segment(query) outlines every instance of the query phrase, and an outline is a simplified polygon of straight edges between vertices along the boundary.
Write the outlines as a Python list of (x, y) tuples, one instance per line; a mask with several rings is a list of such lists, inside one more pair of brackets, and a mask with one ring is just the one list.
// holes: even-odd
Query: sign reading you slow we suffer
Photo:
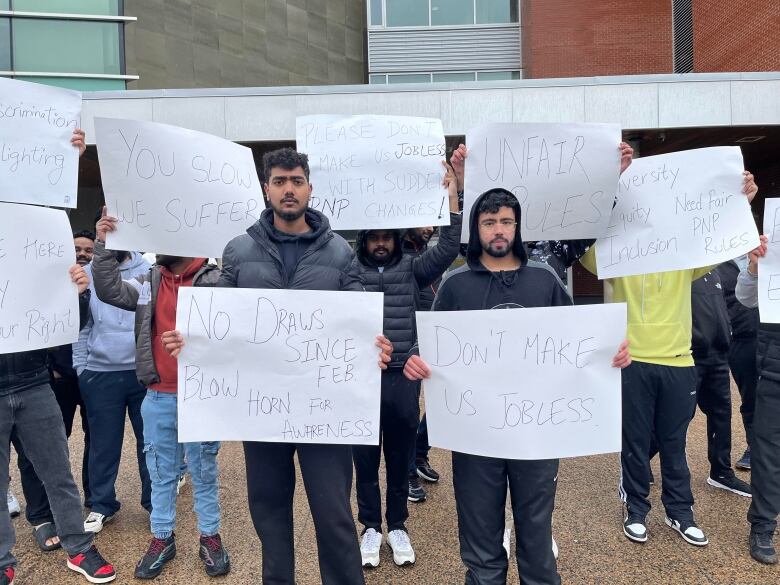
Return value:
[(599, 279), (710, 266), (736, 258), (758, 246), (759, 238), (747, 199), (743, 193), (743, 160), (739, 147), (714, 147), (672, 153), (635, 159), (619, 180), (617, 199), (606, 234), (596, 242), (596, 258)]

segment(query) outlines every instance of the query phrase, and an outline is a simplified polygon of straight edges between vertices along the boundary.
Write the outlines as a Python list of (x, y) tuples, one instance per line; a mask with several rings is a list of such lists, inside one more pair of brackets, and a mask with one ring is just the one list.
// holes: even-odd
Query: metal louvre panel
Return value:
[(436, 72), (473, 70), (521, 70), (521, 50), (520, 25), (514, 24), (505, 26), (422, 29), (389, 29), (368, 31), (369, 59), (369, 73), (432, 71)]

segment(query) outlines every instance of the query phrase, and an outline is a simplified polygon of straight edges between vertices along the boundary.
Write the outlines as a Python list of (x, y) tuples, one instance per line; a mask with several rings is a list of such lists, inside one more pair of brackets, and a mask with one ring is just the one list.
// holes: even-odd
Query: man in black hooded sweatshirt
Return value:
[[(402, 369), (408, 352), (416, 341), (415, 310), (420, 307), (420, 291), (438, 279), (456, 258), (459, 250), (462, 216), (458, 212), (458, 199), (454, 174), (450, 166), (443, 162), (447, 170), (444, 181), (449, 190), (450, 208), (450, 225), (442, 227), (439, 244), (416, 256), (402, 253), (401, 230), (369, 230), (359, 232), (356, 243), (356, 257), (353, 261), (353, 271), (358, 274), (366, 291), (384, 293), (384, 334), (393, 344), (392, 360), (382, 374), (380, 427), (387, 474), (386, 507), (387, 541), (393, 551), (394, 562), (399, 566), (412, 564), (417, 560), (406, 530), (409, 460), (414, 449), (419, 421), (419, 383), (405, 379)], [(379, 563), (379, 551), (382, 541), (381, 498), (379, 483), (380, 446), (353, 446), (353, 455), (356, 472), (356, 488), (359, 513), (358, 518), (365, 528), (361, 542), (362, 565), (376, 567)]]
[[(558, 472), (558, 460), (518, 460), (494, 458), (452, 452), (453, 480), (458, 518), (461, 559), (467, 567), (465, 585), (505, 585), (508, 566), (507, 555), (502, 543), (507, 485), (510, 491), (517, 538), (516, 558), (522, 585), (557, 585), (561, 582), (551, 545), (552, 531), (551, 526)], [(520, 205), (514, 195), (503, 189), (493, 189), (482, 194), (472, 207), (466, 265), (449, 273), (440, 287), (433, 305), (433, 311), (501, 309), (533, 307), (570, 306), (572, 301), (555, 271), (545, 264), (529, 261), (520, 233)], [(403, 370), (407, 378), (417, 380), (430, 377), (430, 369), (413, 348)], [(613, 360), (613, 366), (623, 368), (631, 362), (625, 341)]]

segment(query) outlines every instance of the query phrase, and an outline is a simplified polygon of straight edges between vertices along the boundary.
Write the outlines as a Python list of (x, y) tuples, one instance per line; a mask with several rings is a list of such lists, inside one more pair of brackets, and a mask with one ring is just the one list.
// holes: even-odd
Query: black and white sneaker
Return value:
[(681, 521), (683, 522), (666, 517), (665, 520), (666, 525), (678, 532), (685, 541), (695, 546), (706, 546), (708, 543), (708, 539), (701, 529), (696, 525), (694, 521)]
[(409, 475), (409, 482), (408, 501), (417, 503), (422, 502), (426, 500), (427, 495), (424, 489), (420, 483), (420, 478), (416, 475)]
[(707, 478), (707, 484), (713, 487), (731, 492), (744, 497), (752, 497), (751, 485), (735, 476), (721, 476), (716, 478), (710, 477)]
[(623, 528), (623, 532), (630, 540), (641, 543), (646, 542), (648, 537), (645, 519), (637, 515), (628, 515), (624, 521)]
[(434, 470), (429, 463), (428, 459), (423, 459), (416, 462), (416, 472), (419, 477), (428, 482), (434, 483), (439, 481), (440, 477), (439, 473)]

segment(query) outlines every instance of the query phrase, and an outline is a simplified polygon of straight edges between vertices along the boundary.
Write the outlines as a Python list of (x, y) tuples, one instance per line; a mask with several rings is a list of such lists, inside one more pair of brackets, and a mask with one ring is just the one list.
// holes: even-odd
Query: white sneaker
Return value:
[(558, 560), (559, 554), (559, 549), (556, 541), (554, 537), (552, 539), (552, 551), (556, 560)]
[(17, 499), (14, 495), (9, 489), (7, 493), (7, 505), (9, 514), (11, 518), (13, 518), (20, 515), (20, 505)]
[(377, 567), (380, 562), (380, 549), (383, 539), (383, 534), (372, 528), (368, 528), (364, 533), (361, 540), (360, 547), (362, 562), (362, 567)]
[(177, 484), (177, 496), (178, 496), (182, 488), (185, 486), (186, 482), (186, 476), (187, 475), (184, 474), (180, 475)]
[(108, 516), (95, 512), (90, 512), (85, 521), (84, 522), (84, 531), (86, 532), (99, 533), (103, 529), (104, 525), (113, 520), (114, 516)]
[(397, 566), (401, 566), (414, 564), (416, 559), (414, 550), (413, 549), (407, 532), (403, 530), (398, 529), (389, 532), (387, 542), (393, 552), (393, 560)]
[(510, 545), (511, 539), (511, 534), (512, 530), (510, 526), (504, 529), (503, 542), (503, 546), (506, 552), (508, 559), (511, 559)]

